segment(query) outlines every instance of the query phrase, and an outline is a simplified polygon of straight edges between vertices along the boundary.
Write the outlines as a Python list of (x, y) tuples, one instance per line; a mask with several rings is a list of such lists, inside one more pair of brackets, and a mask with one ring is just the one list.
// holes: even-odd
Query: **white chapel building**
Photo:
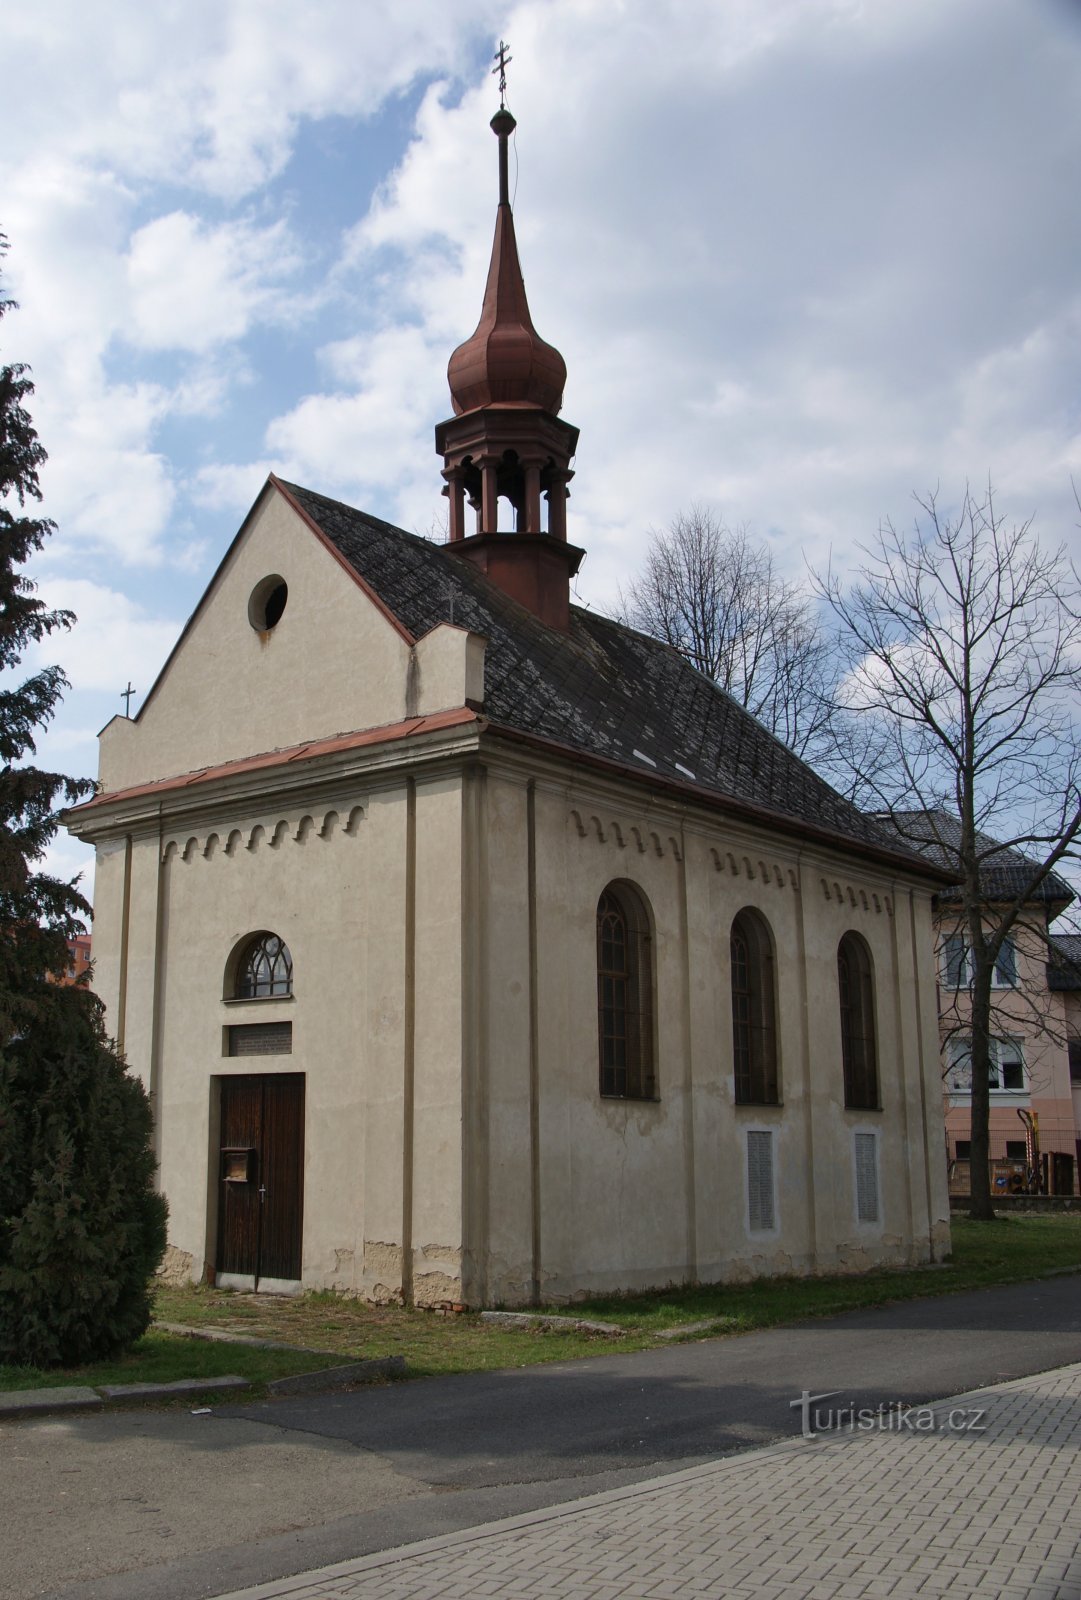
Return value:
[[(578, 431), (559, 415), (567, 369), (529, 319), (507, 192), (508, 111), (493, 118), (501, 169), (496, 234), (479, 327), (449, 361), (452, 416), (435, 429), (449, 501), (449, 541), (440, 546), (272, 475), (246, 518), (136, 718), (116, 717), (101, 734), (99, 794), (65, 819), (96, 851), (94, 975), (110, 1029), (152, 1097), (174, 1277), (265, 1289), (330, 1288), (380, 1301), (521, 1305), (613, 1290), (932, 1261), (950, 1248), (931, 911), (941, 873), (905, 852), (670, 648), (569, 602), (582, 550), (568, 539), (567, 492)], [(500, 499), (514, 507), (515, 532), (497, 532)]]

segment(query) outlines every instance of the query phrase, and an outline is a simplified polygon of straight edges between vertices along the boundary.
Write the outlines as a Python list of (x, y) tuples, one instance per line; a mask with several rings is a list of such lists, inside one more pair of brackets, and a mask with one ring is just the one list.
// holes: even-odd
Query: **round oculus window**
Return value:
[(259, 632), (267, 632), (273, 629), (280, 620), (286, 607), (288, 596), (288, 587), (285, 580), (277, 573), (264, 578), (252, 591), (248, 604), (248, 620), (253, 629)]

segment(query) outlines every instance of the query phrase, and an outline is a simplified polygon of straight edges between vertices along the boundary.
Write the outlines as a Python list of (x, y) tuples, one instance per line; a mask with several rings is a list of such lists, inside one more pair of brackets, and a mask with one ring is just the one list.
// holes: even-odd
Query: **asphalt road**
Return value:
[(375, 1550), (567, 1500), (792, 1435), (800, 1426), (792, 1401), (803, 1391), (839, 1391), (835, 1404), (921, 1403), (1081, 1359), (1081, 1280), (1081, 1276), (907, 1303), (757, 1334), (510, 1371), (420, 1381), (338, 1395), (217, 1408), (211, 1417), (167, 1410), (9, 1424), (0, 1430), (0, 1528), (4, 1529), (0, 1591), (10, 1600), (194, 1600)]

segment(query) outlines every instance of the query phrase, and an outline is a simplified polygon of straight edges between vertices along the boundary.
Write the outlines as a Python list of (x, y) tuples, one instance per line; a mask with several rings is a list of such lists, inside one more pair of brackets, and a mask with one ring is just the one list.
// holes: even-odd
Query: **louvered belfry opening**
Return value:
[(610, 885), (599, 899), (597, 915), (598, 1038), (601, 1094), (608, 1097), (654, 1099), (658, 1096), (653, 1053), (653, 997), (652, 942), (647, 911), (631, 885)]
[[(579, 431), (559, 417), (567, 370), (560, 352), (541, 338), (532, 324), (520, 265), (508, 188), (507, 142), (517, 123), (509, 111), (502, 107), (490, 122), (499, 142), (499, 200), (489, 272), (478, 327), (450, 357), (448, 376), (454, 415), (436, 427), (436, 448), (444, 461), (443, 473), (449, 505), (447, 550), (477, 566), (491, 581), (549, 625), (566, 631), (569, 626), (569, 586), (585, 552), (567, 542), (566, 504)], [(506, 505), (513, 527), (500, 529), (500, 503)]]

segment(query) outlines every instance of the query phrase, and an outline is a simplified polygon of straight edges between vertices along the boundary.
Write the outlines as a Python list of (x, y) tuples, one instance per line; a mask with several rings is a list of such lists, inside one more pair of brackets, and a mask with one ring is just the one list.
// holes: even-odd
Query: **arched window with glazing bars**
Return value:
[(838, 949), (838, 979), (845, 1106), (854, 1109), (878, 1109), (879, 1105), (875, 1019), (875, 1003), (873, 965), (869, 948), (860, 935), (850, 931), (842, 937)]
[(754, 909), (746, 908), (733, 921), (730, 940), (734, 1081), (734, 1101), (743, 1104), (778, 1104), (779, 1088), (773, 944), (769, 930), (763, 918)]
[(289, 949), (280, 937), (270, 932), (261, 932), (242, 950), (236, 967), (233, 998), (242, 999), (265, 998), (288, 996), (293, 992), (293, 965)]
[(597, 952), (599, 1074), (601, 1096), (647, 1099), (657, 1098), (653, 1032), (653, 963), (649, 913), (641, 895), (631, 884), (610, 883), (599, 898), (596, 922)]

